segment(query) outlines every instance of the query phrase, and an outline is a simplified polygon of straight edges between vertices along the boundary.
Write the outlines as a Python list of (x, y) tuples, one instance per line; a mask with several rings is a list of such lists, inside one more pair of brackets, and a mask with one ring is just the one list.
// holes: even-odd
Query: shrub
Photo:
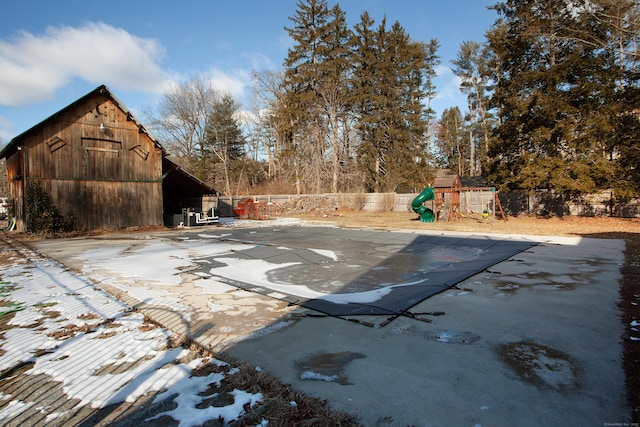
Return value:
[(61, 232), (69, 232), (74, 230), (74, 219), (72, 214), (66, 218), (60, 214), (55, 205), (53, 205), (51, 198), (48, 193), (39, 186), (29, 186), (27, 193), (27, 229), (32, 232), (56, 233)]
[(385, 212), (389, 212), (394, 210), (395, 206), (395, 193), (386, 193), (381, 195), (380, 204), (380, 208)]
[(347, 208), (359, 211), (364, 209), (366, 203), (367, 195), (364, 193), (349, 193), (345, 194), (339, 194), (339, 202), (341, 207)]

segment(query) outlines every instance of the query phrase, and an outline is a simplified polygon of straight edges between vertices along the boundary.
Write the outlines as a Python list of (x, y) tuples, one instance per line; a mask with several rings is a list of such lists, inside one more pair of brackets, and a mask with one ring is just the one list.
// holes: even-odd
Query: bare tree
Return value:
[(461, 45), (457, 58), (451, 62), (455, 67), (452, 72), (461, 80), (460, 87), (461, 91), (467, 95), (469, 114), (469, 137), (470, 159), (470, 176), (475, 176), (477, 171), (477, 163), (475, 128), (477, 123), (480, 127), (484, 144), (484, 154), (488, 151), (490, 135), (490, 118), (488, 112), (488, 95), (490, 83), (490, 76), (488, 70), (488, 51), (479, 43), (471, 41), (465, 41)]
[(341, 119), (345, 114), (345, 106), (346, 102), (343, 88), (344, 86), (331, 79), (329, 79), (319, 86), (318, 93), (325, 110), (326, 118), (329, 130), (328, 137), (331, 149), (330, 153), (331, 159), (331, 193), (338, 193), (340, 165), (343, 160), (341, 157), (345, 152), (343, 145), (345, 140), (342, 137), (343, 131), (341, 131)]
[(276, 117), (274, 113), (278, 108), (278, 104), (282, 102), (283, 93), (282, 91), (283, 71), (265, 70), (258, 72), (256, 71), (252, 73), (253, 86), (253, 98), (254, 104), (252, 109), (254, 121), (253, 129), (250, 138), (256, 140), (266, 156), (268, 165), (268, 177), (271, 179), (279, 176), (281, 172), (280, 167), (279, 155), (282, 151), (281, 140), (277, 137), (279, 125)]
[(173, 88), (162, 97), (157, 108), (157, 115), (146, 113), (149, 117), (148, 122), (154, 133), (175, 157), (175, 161), (189, 171), (196, 172), (205, 142), (207, 121), (212, 111), (213, 100), (217, 97), (217, 93), (203, 77), (195, 77)]

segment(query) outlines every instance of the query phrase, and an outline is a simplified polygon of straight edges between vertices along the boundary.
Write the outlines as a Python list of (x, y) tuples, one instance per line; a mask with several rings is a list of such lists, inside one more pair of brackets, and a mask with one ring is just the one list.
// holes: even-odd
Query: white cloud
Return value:
[(436, 68), (437, 78), (442, 86), (438, 88), (438, 93), (437, 98), (443, 100), (449, 100), (453, 101), (459, 98), (460, 92), (460, 86), (461, 80), (453, 74), (453, 71), (449, 67), (440, 65)]
[(158, 64), (165, 53), (163, 47), (155, 40), (136, 37), (124, 30), (102, 23), (90, 23), (84, 26), (76, 28), (65, 26), (48, 28), (44, 34), (38, 35), (23, 31), (11, 40), (0, 40), (0, 104), (15, 106), (44, 101), (52, 99), (56, 91), (76, 78), (98, 85), (104, 83), (114, 89), (156, 93), (161, 92), (166, 85), (168, 77)]
[(271, 69), (275, 67), (273, 62), (270, 57), (269, 57), (263, 53), (245, 53), (240, 56), (248, 60), (251, 65), (251, 70)]
[(214, 67), (211, 67), (205, 76), (210, 82), (213, 88), (219, 91), (230, 93), (236, 100), (243, 100), (245, 87), (248, 83), (249, 85), (250, 77), (248, 72), (241, 70), (235, 70), (231, 73)]
[(459, 89), (461, 81), (458, 77), (454, 75), (451, 69), (447, 66), (440, 65), (436, 69), (437, 76), (434, 81), (438, 93), (432, 102), (432, 106), (439, 116), (444, 110), (451, 107), (458, 106), (463, 112), (466, 107), (466, 99)]

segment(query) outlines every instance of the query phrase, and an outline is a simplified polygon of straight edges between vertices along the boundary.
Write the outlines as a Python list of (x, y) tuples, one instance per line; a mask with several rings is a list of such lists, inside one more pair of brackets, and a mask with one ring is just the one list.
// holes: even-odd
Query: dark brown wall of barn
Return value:
[(97, 95), (86, 102), (76, 105), (28, 136), (22, 151), (27, 163), (27, 185), (39, 185), (49, 193), (54, 204), (62, 215), (74, 214), (76, 228), (89, 229), (162, 225), (162, 151), (107, 95)]

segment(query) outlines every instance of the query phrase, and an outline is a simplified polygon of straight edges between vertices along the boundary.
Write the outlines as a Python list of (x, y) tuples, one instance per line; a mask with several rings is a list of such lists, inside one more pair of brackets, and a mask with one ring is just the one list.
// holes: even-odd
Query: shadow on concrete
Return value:
[[(247, 249), (228, 254), (194, 258), (197, 265), (195, 272), (203, 276), (210, 276), (224, 283), (281, 300), (336, 317), (365, 315), (384, 316), (410, 315), (411, 307), (516, 254), (535, 246), (537, 242), (502, 237), (429, 235), (399, 232), (321, 227), (289, 227), (285, 228), (234, 229), (226, 231), (218, 237), (211, 235), (198, 238), (218, 242), (246, 243)], [(264, 268), (265, 262), (269, 266), (264, 279), (256, 272), (256, 280), (249, 280), (245, 270), (228, 268), (234, 264), (251, 268)]]
[[(208, 227), (186, 233), (190, 238), (218, 242), (236, 242), (246, 245), (246, 249), (222, 255), (196, 256), (192, 259), (196, 265), (190, 272), (203, 274), (245, 290), (275, 298), (332, 316), (343, 318), (370, 315), (391, 319), (401, 316), (412, 316), (411, 307), (512, 256), (537, 244), (531, 241), (480, 236), (427, 234), (321, 227), (287, 227), (272, 227), (224, 229)], [(95, 411), (85, 406), (73, 412), (76, 402), (46, 392), (35, 400), (34, 408), (49, 405), (47, 411), (70, 411), (59, 424), (54, 421), (50, 425), (78, 425), (87, 426), (107, 423), (118, 426), (147, 425), (178, 425), (175, 421), (166, 416), (150, 422), (149, 417), (175, 408), (173, 397), (154, 403), (155, 393), (147, 394), (137, 402), (116, 404)], [(167, 307), (133, 303), (134, 307), (156, 323), (184, 337), (185, 341), (198, 343), (201, 337), (216, 328), (213, 323), (201, 322), (194, 326), (184, 320), (182, 314)], [(244, 261), (257, 261), (270, 265), (265, 277), (255, 281), (247, 280), (245, 275), (232, 275), (224, 268), (237, 259)], [(162, 237), (184, 243), (184, 232), (164, 233)], [(15, 425), (29, 424), (31, 420), (20, 418)], [(321, 298), (304, 296), (313, 293), (327, 295)], [(53, 406), (49, 400), (60, 401)], [(217, 425), (213, 419), (208, 425)]]

